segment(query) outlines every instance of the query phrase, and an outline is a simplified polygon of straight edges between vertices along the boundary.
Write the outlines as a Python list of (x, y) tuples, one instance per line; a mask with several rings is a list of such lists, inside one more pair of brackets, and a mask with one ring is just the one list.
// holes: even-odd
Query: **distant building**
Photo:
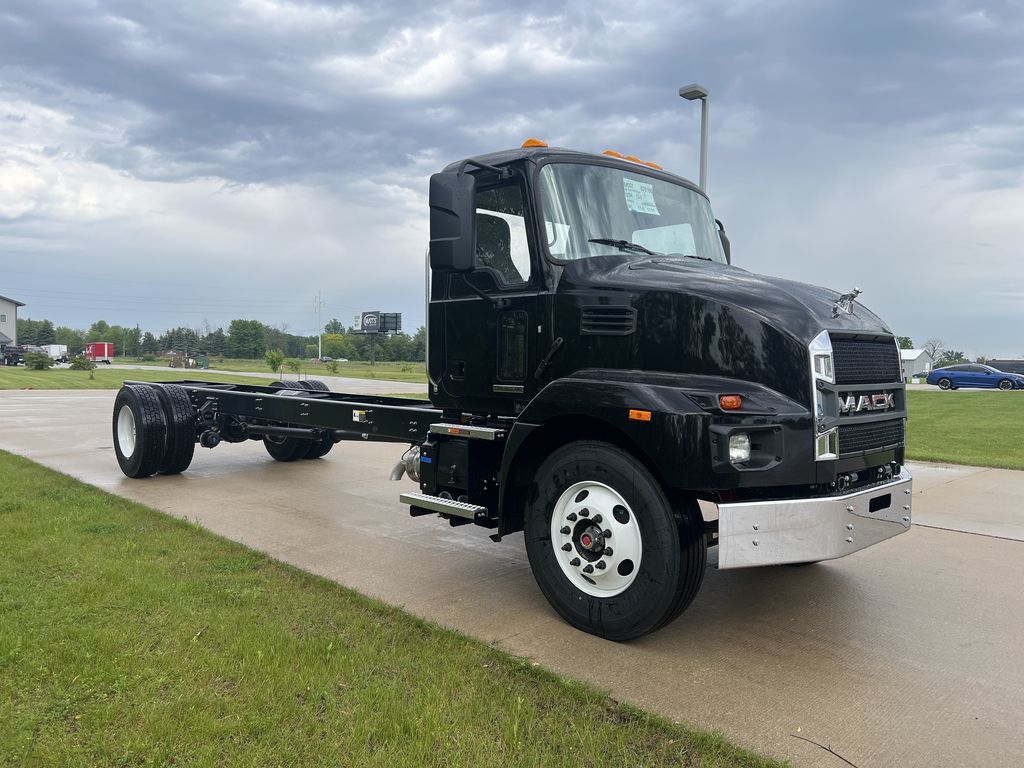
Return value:
[(17, 308), (25, 305), (21, 302), (0, 295), (0, 350), (9, 345), (17, 344)]
[(904, 380), (908, 380), (913, 377), (917, 376), (924, 377), (931, 371), (934, 365), (934, 359), (925, 349), (900, 349)]
[(987, 362), (988, 365), (1001, 371), (1019, 373), (1024, 374), (1024, 359), (992, 359)]

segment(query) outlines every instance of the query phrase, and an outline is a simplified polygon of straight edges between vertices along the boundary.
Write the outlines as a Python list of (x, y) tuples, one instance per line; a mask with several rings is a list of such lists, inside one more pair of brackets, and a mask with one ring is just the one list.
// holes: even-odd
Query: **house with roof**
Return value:
[(914, 377), (925, 377), (934, 368), (934, 358), (925, 349), (901, 349), (900, 351), (904, 380), (909, 380)]
[(17, 309), (25, 304), (10, 298), (0, 295), (0, 350), (9, 345), (17, 344)]

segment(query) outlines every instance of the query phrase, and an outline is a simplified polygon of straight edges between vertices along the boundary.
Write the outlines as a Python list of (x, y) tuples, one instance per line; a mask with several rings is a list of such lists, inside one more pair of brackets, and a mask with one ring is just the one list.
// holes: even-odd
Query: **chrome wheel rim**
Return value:
[(620, 594), (632, 584), (639, 570), (642, 556), (642, 540), (639, 526), (630, 506), (616, 490), (602, 483), (586, 481), (572, 485), (563, 492), (555, 503), (551, 519), (550, 535), (554, 553), (561, 570), (573, 585), (588, 595), (607, 598)]
[(117, 424), (117, 437), (120, 450), (123, 456), (130, 457), (134, 454), (136, 448), (137, 438), (136, 424), (133, 412), (128, 405), (123, 405), (118, 413)]

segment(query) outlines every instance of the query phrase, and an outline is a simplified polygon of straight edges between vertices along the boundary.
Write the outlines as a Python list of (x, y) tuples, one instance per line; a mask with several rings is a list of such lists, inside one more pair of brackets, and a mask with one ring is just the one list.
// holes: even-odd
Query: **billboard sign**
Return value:
[(356, 331), (363, 334), (394, 333), (402, 332), (402, 313), (387, 313), (379, 311), (364, 311), (359, 314), (359, 324)]

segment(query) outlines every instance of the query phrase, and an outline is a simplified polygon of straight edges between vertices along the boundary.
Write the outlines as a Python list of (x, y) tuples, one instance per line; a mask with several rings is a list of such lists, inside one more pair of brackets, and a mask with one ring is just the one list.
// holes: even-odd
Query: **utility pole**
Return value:
[(322, 299), (321, 291), (318, 290), (315, 299), (315, 307), (317, 316), (318, 336), (318, 359), (323, 358), (322, 347), (322, 340), (323, 326), (321, 314), (324, 303)]

